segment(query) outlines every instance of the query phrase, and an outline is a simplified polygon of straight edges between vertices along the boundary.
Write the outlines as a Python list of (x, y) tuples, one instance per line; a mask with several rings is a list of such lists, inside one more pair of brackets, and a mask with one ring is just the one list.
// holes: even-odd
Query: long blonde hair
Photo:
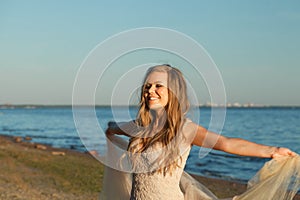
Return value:
[[(163, 166), (156, 170), (164, 173), (164, 175), (168, 172), (172, 173), (172, 170), (178, 167), (178, 159), (181, 158), (179, 149), (177, 133), (180, 133), (186, 114), (189, 108), (189, 101), (188, 101), (186, 84), (185, 80), (181, 72), (177, 69), (166, 64), (160, 65), (149, 68), (144, 78), (143, 85), (141, 91), (140, 104), (137, 116), (136, 123), (138, 127), (142, 127), (142, 131), (134, 137), (131, 138), (128, 147), (128, 151), (134, 153), (141, 153), (145, 151), (153, 145), (158, 144), (168, 148), (165, 154), (160, 156), (160, 159), (164, 160)], [(161, 119), (162, 117), (155, 118), (152, 112), (148, 106), (144, 95), (146, 90), (146, 82), (149, 75), (154, 72), (165, 72), (168, 76), (168, 102), (165, 108), (164, 119)], [(159, 128), (158, 132), (151, 136), (155, 125), (159, 121), (164, 121), (164, 124)], [(169, 145), (172, 140), (175, 141), (175, 145)]]

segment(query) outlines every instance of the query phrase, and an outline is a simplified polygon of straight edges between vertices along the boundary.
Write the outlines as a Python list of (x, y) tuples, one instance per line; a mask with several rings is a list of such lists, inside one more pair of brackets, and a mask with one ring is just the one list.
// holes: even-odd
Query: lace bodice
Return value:
[(172, 176), (168, 172), (164, 177), (163, 173), (158, 172), (140, 173), (133, 174), (133, 178), (131, 194), (131, 200), (157, 200), (161, 199), (166, 200), (183, 200), (184, 198), (183, 194), (180, 189), (179, 184), (182, 173), (188, 156), (190, 151), (190, 147), (182, 156), (181, 162), (179, 162), (180, 167), (178, 167), (172, 171)]

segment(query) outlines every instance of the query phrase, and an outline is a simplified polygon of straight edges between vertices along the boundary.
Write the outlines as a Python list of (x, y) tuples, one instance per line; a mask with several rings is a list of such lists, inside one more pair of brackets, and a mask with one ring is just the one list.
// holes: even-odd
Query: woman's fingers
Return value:
[(284, 156), (296, 156), (296, 153), (287, 148), (281, 147), (277, 147), (275, 151), (272, 156), (272, 158), (274, 158)]

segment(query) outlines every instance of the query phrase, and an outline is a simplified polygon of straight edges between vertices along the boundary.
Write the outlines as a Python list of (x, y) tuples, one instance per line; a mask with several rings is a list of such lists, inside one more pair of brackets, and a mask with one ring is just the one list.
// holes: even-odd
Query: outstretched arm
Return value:
[(242, 139), (238, 138), (231, 138), (220, 135), (210, 131), (200, 126), (198, 126), (195, 138), (194, 137), (193, 143), (194, 145), (206, 147), (207, 148), (211, 148), (233, 154), (245, 156), (250, 156), (266, 158), (273, 158), (281, 156), (292, 156), (297, 155), (288, 148), (279, 147), (275, 147), (264, 145), (259, 144)]
[(126, 122), (114, 122), (110, 121), (108, 124), (108, 129), (107, 127), (106, 134), (107, 136), (115, 134), (120, 135), (124, 135), (128, 137), (132, 137), (133, 133), (136, 131), (137, 127), (134, 121)]

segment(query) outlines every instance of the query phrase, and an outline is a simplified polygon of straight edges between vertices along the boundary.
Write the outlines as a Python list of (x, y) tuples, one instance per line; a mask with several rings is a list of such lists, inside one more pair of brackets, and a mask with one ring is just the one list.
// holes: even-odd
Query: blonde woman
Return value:
[(192, 145), (207, 147), (234, 154), (246, 156), (252, 156), (264, 158), (273, 158), (285, 156), (295, 156), (296, 154), (287, 148), (267, 146), (236, 138), (229, 138), (212, 132), (193, 122), (186, 117), (189, 107), (189, 103), (187, 95), (186, 83), (182, 74), (179, 70), (169, 65), (161, 65), (152, 67), (147, 71), (142, 88), (139, 109), (136, 120), (118, 126), (111, 122), (106, 132), (107, 136), (115, 134), (120, 135), (125, 135), (130, 138), (128, 148), (129, 156), (132, 162), (132, 181), (130, 197), (131, 200), (151, 200), (155, 199), (174, 200), (182, 200), (185, 198), (180, 185), (180, 181), (187, 158)]

